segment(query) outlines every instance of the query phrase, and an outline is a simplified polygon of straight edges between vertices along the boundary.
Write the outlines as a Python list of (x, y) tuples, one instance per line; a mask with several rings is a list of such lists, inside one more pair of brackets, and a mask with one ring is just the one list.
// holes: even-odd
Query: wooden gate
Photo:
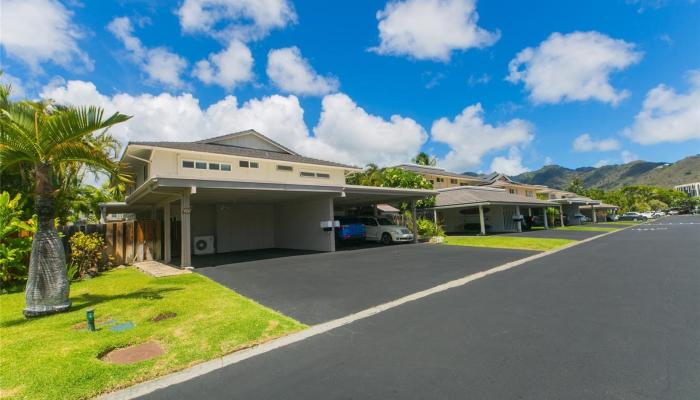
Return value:
[(107, 254), (114, 265), (129, 264), (139, 261), (162, 259), (162, 224), (160, 220), (147, 220), (128, 221), (118, 222), (110, 222), (105, 224), (105, 241)]

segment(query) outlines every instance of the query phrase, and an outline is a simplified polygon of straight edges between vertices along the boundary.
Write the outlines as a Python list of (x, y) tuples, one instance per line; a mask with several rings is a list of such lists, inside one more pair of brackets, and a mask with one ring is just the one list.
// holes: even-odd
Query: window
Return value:
[(194, 162), (192, 161), (184, 161), (183, 159), (182, 163), (182, 167), (185, 168), (194, 168)]
[(207, 164), (206, 162), (196, 161), (195, 164), (195, 168), (198, 169), (207, 169)]
[(517, 194), (517, 190), (512, 188), (510, 188), (509, 191), (510, 194)]
[(443, 182), (444, 182), (444, 178), (437, 177), (436, 179), (438, 183)]
[(293, 171), (293, 167), (292, 166), (284, 165), (277, 165), (277, 170), (282, 171)]
[(432, 179), (430, 180), (429, 181), (431, 185), (435, 183), (434, 182)]
[(209, 163), (209, 169), (212, 170), (220, 170), (220, 164), (218, 163)]
[(321, 178), (330, 178), (330, 174), (326, 173), (316, 173), (316, 177)]
[(529, 197), (533, 197), (533, 192), (531, 191), (526, 191), (526, 196)]
[(450, 179), (450, 183), (452, 184), (456, 184), (458, 183), (457, 179)]
[(221, 165), (220, 163), (220, 169), (223, 171), (231, 171), (231, 166), (230, 164), (226, 164), (222, 163)]
[(316, 174), (312, 172), (306, 172), (302, 171), (301, 173), (300, 171), (300, 176), (303, 177), (315, 177)]
[(259, 166), (258, 162), (252, 162), (244, 160), (240, 160), (242, 161), (239, 161), (239, 166), (242, 168), (259, 168)]

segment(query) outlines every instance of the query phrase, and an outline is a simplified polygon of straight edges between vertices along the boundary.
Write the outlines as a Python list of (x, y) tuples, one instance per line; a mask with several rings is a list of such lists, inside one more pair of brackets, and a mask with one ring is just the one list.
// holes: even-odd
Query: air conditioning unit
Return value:
[(208, 254), (214, 254), (214, 236), (194, 236), (194, 248), (193, 252), (195, 255)]

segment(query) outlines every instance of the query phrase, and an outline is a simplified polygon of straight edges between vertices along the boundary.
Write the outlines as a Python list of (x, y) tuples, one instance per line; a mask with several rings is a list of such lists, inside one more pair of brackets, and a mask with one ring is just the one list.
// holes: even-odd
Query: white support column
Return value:
[(436, 209), (433, 209), (433, 217), (435, 226), (439, 225), (438, 224), (438, 220), (437, 213)]
[(184, 191), (181, 202), (181, 268), (186, 269), (192, 268), (191, 257), (191, 225), (190, 216), (191, 212), (190, 199), (190, 188)]
[(532, 208), (528, 208), (528, 216), (531, 217), (532, 217)]
[[(522, 232), (522, 222), (519, 220), (518, 220), (516, 225), (517, 231), (518, 232)], [(519, 205), (516, 205), (516, 215), (521, 216), (520, 207)]]
[(413, 243), (418, 243), (418, 235), (417, 222), (416, 201), (412, 199), (410, 203), (413, 220)]
[(544, 229), (549, 229), (548, 222), (547, 207), (543, 208), (543, 217)]
[(486, 236), (485, 220), (484, 216), (483, 207), (484, 206), (480, 205), (478, 207), (479, 211), (480, 225), (480, 231), (482, 236)]
[(563, 207), (562, 204), (561, 206), (560, 204), (559, 210), (560, 222), (560, 226), (563, 227), (564, 227)]
[(168, 264), (172, 261), (171, 242), (171, 215), (170, 202), (166, 202), (163, 206), (163, 220), (164, 224), (163, 233), (163, 243), (164, 247), (163, 258), (164, 263)]
[(592, 204), (591, 208), (592, 212), (592, 219), (593, 223), (597, 223), (597, 217), (595, 208)]

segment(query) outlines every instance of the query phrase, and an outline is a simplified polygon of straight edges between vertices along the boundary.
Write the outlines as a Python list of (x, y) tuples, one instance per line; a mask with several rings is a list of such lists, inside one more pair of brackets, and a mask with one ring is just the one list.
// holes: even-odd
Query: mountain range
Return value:
[(648, 185), (669, 188), (681, 184), (700, 181), (700, 154), (691, 156), (673, 163), (640, 161), (634, 161), (619, 165), (608, 165), (600, 167), (585, 167), (572, 169), (557, 165), (547, 165), (539, 169), (510, 177), (514, 180), (523, 183), (544, 185), (554, 188), (565, 189), (576, 177), (582, 180), (584, 187), (609, 190), (631, 185)]

